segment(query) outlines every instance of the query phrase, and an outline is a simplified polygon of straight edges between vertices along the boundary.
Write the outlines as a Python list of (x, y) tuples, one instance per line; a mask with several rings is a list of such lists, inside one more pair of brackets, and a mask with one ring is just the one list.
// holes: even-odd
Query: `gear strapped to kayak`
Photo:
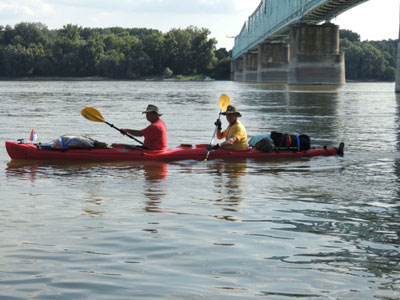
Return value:
[(311, 147), (311, 141), (309, 136), (304, 134), (297, 135), (285, 133), (285, 134), (273, 131), (271, 133), (271, 139), (273, 140), (275, 147), (279, 148), (281, 150), (285, 149), (288, 150), (298, 150), (296, 151), (309, 150)]
[(281, 133), (273, 131), (269, 134), (257, 135), (250, 138), (249, 143), (250, 146), (256, 149), (267, 152), (278, 151), (300, 151), (307, 150), (311, 149), (311, 141), (309, 136), (304, 134), (297, 135), (293, 134)]

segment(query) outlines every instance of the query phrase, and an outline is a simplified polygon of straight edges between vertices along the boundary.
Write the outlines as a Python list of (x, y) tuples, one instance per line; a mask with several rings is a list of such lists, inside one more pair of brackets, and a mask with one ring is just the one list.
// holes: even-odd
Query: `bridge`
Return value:
[(235, 42), (232, 52), (231, 78), (236, 81), (257, 82), (283, 82), (296, 85), (309, 84), (344, 84), (345, 80), (343, 54), (339, 53), (339, 27), (329, 22), (341, 13), (369, 0), (261, 0), (260, 4), (244, 24), (240, 33), (235, 38)]

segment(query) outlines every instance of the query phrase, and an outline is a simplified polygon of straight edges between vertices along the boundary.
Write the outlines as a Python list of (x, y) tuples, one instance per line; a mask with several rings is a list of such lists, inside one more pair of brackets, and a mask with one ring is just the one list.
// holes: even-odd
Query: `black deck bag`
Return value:
[(254, 148), (261, 151), (266, 152), (273, 152), (274, 148), (274, 144), (272, 139), (268, 138), (263, 138), (255, 144)]
[(300, 135), (289, 134), (285, 133), (285, 134), (273, 131), (271, 133), (271, 139), (272, 139), (275, 146), (276, 147), (283, 150), (298, 150), (296, 151), (308, 150), (311, 148), (311, 144), (310, 137), (304, 134)]

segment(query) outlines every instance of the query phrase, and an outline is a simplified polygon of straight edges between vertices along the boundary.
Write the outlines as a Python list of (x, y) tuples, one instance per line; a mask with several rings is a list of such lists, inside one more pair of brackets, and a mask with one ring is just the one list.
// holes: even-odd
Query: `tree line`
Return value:
[(191, 26), (185, 29), (172, 29), (165, 34), (155, 29), (114, 27), (110, 28), (85, 28), (70, 24), (66, 25), (61, 29), (49, 30), (47, 26), (41, 23), (32, 23), (22, 22), (13, 26), (0, 26), (0, 76), (6, 77), (45, 76), (57, 76), (76, 77), (99, 76), (118, 79), (133, 79), (150, 77), (178, 75), (194, 75), (211, 76), (217, 79), (229, 79), (230, 73), (230, 53), (224, 48), (216, 49), (217, 41), (213, 38), (209, 38), (210, 32), (207, 28), (199, 28)]
[(340, 50), (345, 54), (345, 63), (346, 79), (353, 80), (367, 80), (390, 81), (395, 81), (398, 40), (366, 41), (360, 41), (360, 35), (349, 30), (340, 30)]

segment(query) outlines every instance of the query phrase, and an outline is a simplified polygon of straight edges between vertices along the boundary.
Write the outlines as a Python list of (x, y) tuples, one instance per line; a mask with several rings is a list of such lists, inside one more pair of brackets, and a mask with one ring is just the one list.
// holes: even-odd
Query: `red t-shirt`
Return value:
[(144, 146), (152, 150), (162, 150), (167, 149), (167, 131), (165, 123), (160, 119), (153, 123), (149, 125), (149, 126), (142, 130), (145, 139), (144, 140)]

